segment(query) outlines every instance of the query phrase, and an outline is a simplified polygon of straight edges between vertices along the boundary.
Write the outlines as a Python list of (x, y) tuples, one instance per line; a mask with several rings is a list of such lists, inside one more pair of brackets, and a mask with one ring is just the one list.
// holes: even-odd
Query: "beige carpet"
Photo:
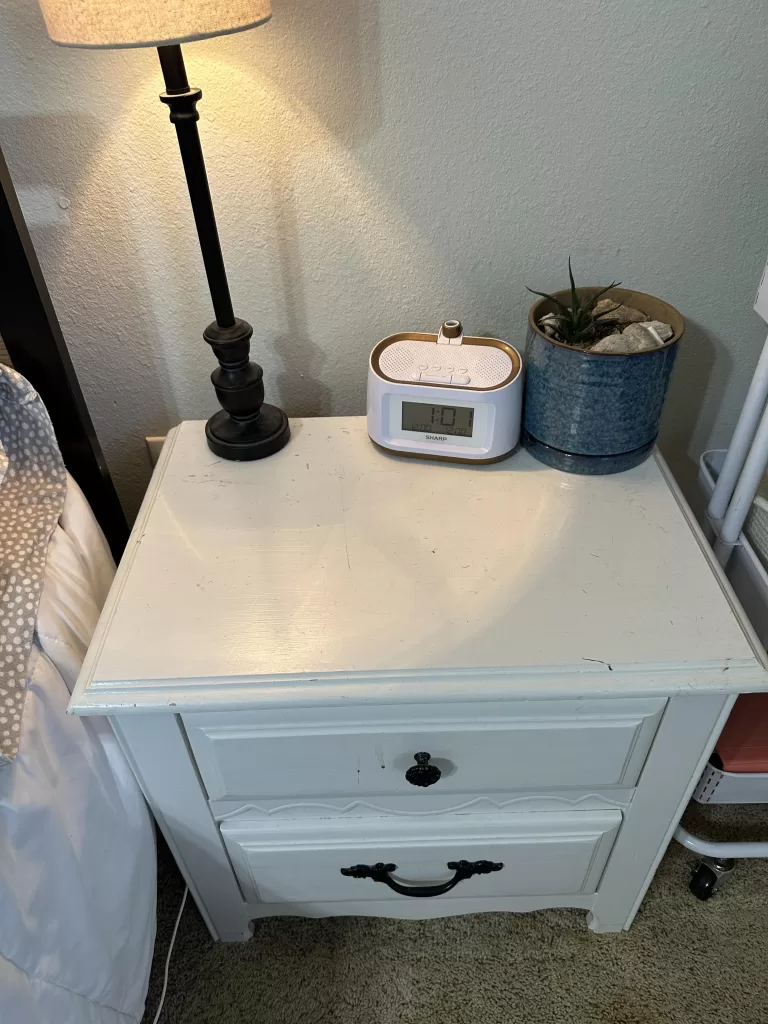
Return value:
[[(525, 915), (483, 915), (419, 922), (347, 918), (319, 920), (273, 919), (258, 924), (255, 937), (246, 945), (213, 944), (190, 900), (180, 926), (161, 1024), (491, 1024), (768, 1024), (768, 861), (742, 861), (727, 886), (707, 904), (697, 901), (686, 888), (693, 857), (673, 843), (630, 933), (595, 936), (586, 929), (582, 911), (548, 911)], [(720, 838), (768, 838), (768, 806), (751, 808), (706, 808), (704, 824), (697, 808), (698, 832)], [(159, 931), (146, 1019), (151, 1022), (162, 982), (162, 966), (182, 889), (178, 876), (165, 855), (161, 869)]]

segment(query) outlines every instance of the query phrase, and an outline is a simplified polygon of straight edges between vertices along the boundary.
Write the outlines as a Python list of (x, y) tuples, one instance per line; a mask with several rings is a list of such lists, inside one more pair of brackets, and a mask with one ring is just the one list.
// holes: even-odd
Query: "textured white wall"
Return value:
[[(768, 242), (766, 9), (764, 0), (483, 0), (275, 0), (271, 24), (241, 35), (187, 46), (189, 78), (204, 89), (200, 124), (237, 313), (255, 324), (255, 354), (265, 367), (269, 393), (294, 414), (362, 413), (367, 353), (380, 336), (405, 328), (433, 329), (448, 314), (459, 315), (473, 333), (491, 333), (521, 345), (529, 299), (523, 285), (562, 287), (569, 253), (583, 284), (615, 278), (668, 299), (690, 319), (664, 424), (664, 447), (688, 487), (693, 458), (709, 443), (727, 440), (765, 332), (751, 308)], [(154, 51), (64, 51), (48, 43), (35, 0), (0, 0), (0, 135), (96, 425), (127, 507), (135, 509), (148, 475), (141, 437), (163, 432), (180, 418), (208, 416), (216, 407), (208, 380), (213, 358), (199, 335), (211, 316), (172, 126), (156, 96), (162, 85)]]

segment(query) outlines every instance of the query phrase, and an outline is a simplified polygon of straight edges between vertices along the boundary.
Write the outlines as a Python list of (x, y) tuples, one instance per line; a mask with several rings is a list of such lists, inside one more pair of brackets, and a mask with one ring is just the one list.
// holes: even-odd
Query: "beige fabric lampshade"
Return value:
[(49, 35), (56, 42), (63, 45), (87, 47), (118, 47), (151, 46), (179, 43), (248, 29), (266, 21), (271, 15), (271, 0), (39, 0)]

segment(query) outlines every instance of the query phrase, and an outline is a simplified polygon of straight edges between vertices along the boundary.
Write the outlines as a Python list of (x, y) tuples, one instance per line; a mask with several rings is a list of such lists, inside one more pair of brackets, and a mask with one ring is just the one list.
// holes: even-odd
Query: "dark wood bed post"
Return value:
[(0, 150), (0, 334), (14, 367), (31, 382), (42, 398), (49, 412), (66, 466), (85, 494), (106, 536), (116, 560), (120, 557), (128, 537), (127, 523), (90, 417), (15, 191), (4, 157)]

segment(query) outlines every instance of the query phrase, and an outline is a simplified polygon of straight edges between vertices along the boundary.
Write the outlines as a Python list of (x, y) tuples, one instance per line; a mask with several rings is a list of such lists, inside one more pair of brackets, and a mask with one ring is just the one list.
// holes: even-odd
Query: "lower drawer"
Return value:
[[(404, 820), (397, 818), (359, 819), (338, 822), (316, 819), (270, 823), (264, 826), (241, 821), (222, 824), (221, 830), (246, 899), (261, 904), (304, 904), (346, 901), (428, 899), (430, 892), (414, 895), (390, 888), (384, 877), (400, 887), (437, 887), (434, 898), (513, 896), (594, 893), (622, 819), (619, 811), (491, 815), (447, 815), (437, 819)], [(460, 879), (449, 891), (441, 891), (457, 874), (452, 865), (462, 861), (501, 864), (501, 868)], [(381, 864), (393, 867), (376, 880), (362, 871), (342, 872), (360, 865), (371, 867)]]

